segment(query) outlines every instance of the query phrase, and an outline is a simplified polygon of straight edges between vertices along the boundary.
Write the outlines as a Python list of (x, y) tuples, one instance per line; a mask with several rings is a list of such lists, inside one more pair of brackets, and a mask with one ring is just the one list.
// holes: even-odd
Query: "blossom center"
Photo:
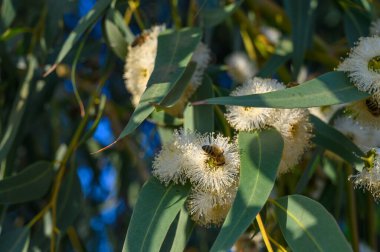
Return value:
[(380, 56), (376, 56), (372, 58), (371, 58), (368, 63), (368, 69), (377, 73), (380, 73)]

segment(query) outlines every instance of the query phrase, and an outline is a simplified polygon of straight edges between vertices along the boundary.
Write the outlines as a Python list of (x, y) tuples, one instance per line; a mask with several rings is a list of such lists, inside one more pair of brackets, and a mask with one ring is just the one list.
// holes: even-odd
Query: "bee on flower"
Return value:
[(357, 121), (362, 125), (365, 126), (372, 127), (378, 129), (380, 129), (380, 92), (379, 94), (375, 94), (366, 99), (354, 102), (348, 106), (346, 108), (347, 113), (348, 113)]

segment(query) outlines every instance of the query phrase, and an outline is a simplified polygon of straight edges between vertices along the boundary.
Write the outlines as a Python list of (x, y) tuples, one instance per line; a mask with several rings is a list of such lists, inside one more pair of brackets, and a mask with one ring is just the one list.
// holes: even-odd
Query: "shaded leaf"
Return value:
[(73, 47), (75, 43), (79, 40), (83, 33), (88, 29), (102, 16), (106, 9), (110, 4), (111, 0), (100, 0), (95, 3), (95, 4), (92, 10), (89, 11), (85, 16), (81, 18), (77, 25), (74, 29), (69, 35), (62, 46), (60, 51), (55, 62), (55, 64), (57, 64), (61, 62), (70, 51)]
[(296, 77), (303, 63), (304, 57), (306, 50), (310, 47), (312, 34), (313, 30), (313, 18), (315, 10), (317, 6), (317, 0), (284, 0), (284, 6), (292, 25), (292, 32), (293, 52), (292, 56), (294, 77)]
[(166, 187), (159, 182), (155, 177), (151, 177), (142, 188), (131, 219), (124, 244), (123, 251), (159, 251), (171, 224), (180, 210), (181, 210), (189, 192), (190, 188), (189, 186), (177, 185), (171, 185)]
[(355, 42), (357, 42), (360, 37), (364, 37), (368, 36), (369, 32), (369, 28), (371, 21), (370, 16), (368, 13), (364, 13), (364, 11), (356, 8), (344, 8), (343, 15), (344, 28), (346, 36), (351, 47), (354, 46)]
[(310, 120), (313, 125), (314, 130), (313, 132), (315, 136), (313, 139), (313, 142), (320, 146), (333, 152), (341, 157), (351, 164), (362, 164), (362, 160), (358, 156), (364, 156), (364, 153), (355, 144), (339, 131), (332, 127), (327, 124), (315, 116), (311, 115)]
[(14, 1), (10, 0), (3, 0), (2, 3), (0, 13), (1, 21), (1, 25), (3, 29), (5, 29), (9, 27), (13, 21), (16, 15), (16, 9)]
[[(214, 109), (210, 106), (189, 106), (185, 109), (184, 118), (185, 118), (184, 123), (184, 128), (193, 131), (197, 131), (201, 133), (212, 132), (214, 131)], [(208, 97), (212, 97), (214, 96), (211, 79), (206, 75), (203, 79), (202, 84), (195, 93), (192, 98), (194, 100), (203, 99)], [(207, 120), (205, 120), (205, 115), (207, 115)]]
[(3, 230), (0, 236), (0, 251), (5, 252), (28, 252), (30, 231), (29, 228), (23, 227), (25, 228), (19, 228), (12, 230)]
[(52, 182), (54, 173), (53, 169), (53, 165), (49, 162), (43, 161), (39, 161), (29, 166), (24, 170), (18, 174), (4, 179), (0, 181), (0, 204), (12, 204), (25, 202), (35, 200), (40, 198), (46, 194)]
[(2, 137), (0, 144), (0, 162), (6, 157), (11, 148), (16, 137), (18, 133), (23, 119), (25, 115), (25, 111), (30, 100), (31, 91), (33, 90), (32, 80), (34, 75), (34, 71), (37, 66), (37, 61), (33, 56), (29, 55), (27, 58), (28, 66), (27, 72), (17, 97), (14, 102), (7, 125), (5, 132), (3, 132)]
[(353, 251), (340, 229), (332, 215), (319, 203), (304, 196), (298, 195), (291, 195), (289, 196), (280, 198), (273, 202), (279, 224), (285, 239), (290, 247), (294, 251), (304, 251), (306, 247), (308, 252), (317, 251)]
[(82, 192), (81, 187), (76, 171), (72, 169), (63, 182), (58, 195), (57, 204), (57, 226), (62, 234), (63, 234), (69, 226), (73, 224), (78, 215), (81, 211), (83, 200)]
[[(225, 20), (227, 18), (241, 5), (243, 1), (242, 0), (238, 0), (223, 7), (209, 8), (201, 8), (200, 14), (201, 22), (202, 25), (207, 28), (212, 27), (219, 24)], [(200, 3), (200, 6), (204, 7), (205, 3), (204, 3)]]
[(118, 138), (118, 140), (126, 136), (134, 131), (154, 110), (153, 104), (159, 104), (174, 87), (184, 73), (194, 51), (200, 41), (200, 30), (196, 28), (186, 28), (178, 31), (171, 30), (161, 34), (158, 38), (158, 47), (154, 70), (148, 82), (147, 88), (144, 92), (138, 105), (132, 115), (130, 119)]
[(322, 106), (344, 103), (363, 99), (369, 96), (369, 94), (359, 91), (349, 80), (343, 72), (336, 71), (334, 72), (330, 72), (295, 87), (263, 94), (258, 94), (235, 97), (224, 97), (212, 98), (199, 102), (194, 103), (196, 104), (211, 104), (230, 105), (260, 107), (289, 108), (302, 108)]
[(283, 65), (291, 58), (293, 49), (292, 44), (289, 40), (281, 40), (275, 50), (274, 54), (265, 63), (256, 76), (263, 77), (270, 77), (274, 74), (275, 74), (279, 67)]
[(238, 137), (239, 145), (241, 152), (240, 156), (241, 164), (239, 188), (234, 202), (230, 210), (218, 236), (210, 251), (225, 251), (229, 249), (240, 236), (247, 229), (261, 209), (267, 200), (273, 188), (282, 154), (283, 142), (281, 135), (275, 129), (270, 129), (258, 132), (240, 132)]
[(18, 35), (25, 33), (31, 32), (31, 29), (26, 27), (22, 27), (18, 28), (15, 28), (6, 30), (2, 35), (1, 33), (0, 40), (5, 41), (10, 39)]
[(183, 118), (178, 118), (170, 115), (164, 111), (162, 110), (158, 111), (155, 111), (153, 112), (148, 120), (160, 126), (178, 126), (182, 125), (184, 121)]

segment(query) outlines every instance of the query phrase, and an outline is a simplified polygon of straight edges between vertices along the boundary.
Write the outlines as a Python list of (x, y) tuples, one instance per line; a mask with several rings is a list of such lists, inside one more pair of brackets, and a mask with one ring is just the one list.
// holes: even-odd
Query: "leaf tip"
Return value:
[(54, 64), (47, 70), (46, 71), (43, 75), (42, 74), (43, 78), (44, 78), (48, 76), (50, 74), (57, 68), (57, 64)]
[(110, 144), (94, 152), (93, 152), (89, 154), (94, 155), (104, 151), (110, 148), (120, 140), (118, 139), (116, 140)]

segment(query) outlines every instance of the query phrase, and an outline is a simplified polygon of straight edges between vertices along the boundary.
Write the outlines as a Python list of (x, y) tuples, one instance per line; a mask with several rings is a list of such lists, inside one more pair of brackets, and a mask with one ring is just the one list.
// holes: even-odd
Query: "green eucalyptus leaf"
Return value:
[(241, 151), (240, 158), (241, 162), (240, 179), (239, 186), (235, 200), (229, 212), (217, 238), (210, 251), (225, 251), (229, 249), (240, 236), (252, 223), (254, 219), (261, 209), (267, 200), (273, 188), (277, 174), (278, 167), (281, 159), (283, 147), (283, 141), (281, 136), (274, 128), (257, 132), (240, 132), (238, 137), (239, 147)]
[(289, 40), (285, 39), (281, 40), (276, 48), (274, 53), (269, 59), (263, 66), (257, 74), (257, 76), (262, 77), (269, 77), (276, 73), (277, 70), (289, 60), (292, 56), (292, 51), (293, 49), (292, 44)]
[(173, 127), (180, 126), (182, 125), (184, 121), (183, 118), (178, 118), (171, 115), (170, 115), (163, 110), (159, 110), (161, 111), (154, 111), (151, 115), (148, 120), (160, 126), (171, 126)]
[(58, 196), (57, 205), (57, 225), (62, 235), (70, 225), (72, 225), (75, 220), (81, 211), (83, 202), (83, 197), (81, 187), (76, 171), (72, 169), (64, 180), (59, 192)]
[(369, 32), (369, 28), (371, 21), (369, 13), (365, 13), (364, 10), (363, 10), (356, 8), (344, 8), (343, 15), (344, 28), (346, 36), (350, 45), (350, 46), (354, 46), (360, 37), (364, 37), (368, 36)]
[(298, 195), (292, 195), (280, 198), (273, 202), (279, 225), (286, 241), (292, 250), (293, 251), (304, 251), (306, 247), (308, 252), (319, 251), (353, 251), (340, 229), (332, 215), (319, 203), (304, 196)]
[(73, 47), (76, 42), (80, 39), (84, 32), (92, 26), (104, 13), (110, 4), (112, 0), (100, 0), (95, 3), (95, 4), (92, 10), (91, 10), (83, 17), (79, 20), (78, 24), (74, 29), (69, 35), (61, 48), (56, 60), (55, 59), (55, 64), (59, 63), (63, 60)]
[(170, 250), (171, 252), (184, 251), (189, 238), (195, 226), (195, 222), (193, 222), (190, 218), (189, 214), (186, 210), (184, 206), (180, 211), (179, 215), (179, 219), (177, 224), (176, 231), (172, 245), (171, 249)]
[(141, 190), (135, 208), (133, 212), (124, 243), (123, 252), (130, 251), (136, 252), (139, 251), (159, 251), (171, 224), (183, 206), (189, 192), (190, 188), (189, 186), (177, 185), (170, 185), (166, 187), (158, 181), (155, 177), (151, 177), (145, 184)]
[(52, 163), (44, 161), (39, 161), (27, 167), (20, 173), (10, 177), (8, 177), (0, 181), (0, 204), (13, 204), (26, 202), (35, 200), (40, 198), (44, 196), (48, 191), (53, 179), (54, 172)]
[(237, 0), (239, 1), (234, 1), (234, 2), (222, 7), (210, 8), (203, 8), (203, 6), (208, 2), (206, 1), (205, 1), (199, 5), (202, 6), (200, 13), (201, 23), (204, 27), (209, 28), (217, 25), (221, 23), (227, 18), (242, 4), (243, 0)]
[(313, 142), (322, 147), (333, 152), (338, 155), (344, 159), (348, 162), (357, 166), (356, 164), (362, 164), (362, 160), (358, 157), (365, 155), (355, 144), (339, 131), (332, 127), (327, 124), (318, 118), (311, 115), (310, 120), (313, 125), (315, 138), (313, 138)]
[(26, 114), (25, 113), (27, 106), (29, 103), (31, 94), (35, 84), (33, 81), (34, 72), (37, 66), (37, 62), (35, 58), (30, 54), (27, 58), (27, 64), (28, 66), (26, 75), (19, 92), (17, 97), (14, 102), (13, 105), (5, 132), (3, 132), (2, 137), (0, 144), (0, 162), (5, 158), (10, 150), (19, 131), (21, 127), (22, 122)]
[(148, 82), (147, 88), (144, 92), (140, 100), (140, 102), (133, 113), (128, 123), (119, 136), (118, 140), (130, 134), (154, 111), (154, 104), (158, 104), (165, 99), (166, 95), (174, 90), (176, 85), (184, 73), (194, 51), (200, 41), (201, 33), (199, 29), (195, 28), (186, 28), (178, 31), (169, 30), (159, 35), (158, 40), (158, 47), (154, 70)]
[(194, 104), (209, 104), (232, 105), (254, 107), (292, 108), (302, 108), (322, 106), (344, 103), (350, 102), (363, 99), (369, 96), (369, 94), (359, 91), (349, 80), (343, 72), (335, 71), (320, 76), (295, 87), (263, 94), (258, 94), (235, 97), (224, 97), (212, 98), (197, 102)]
[(21, 228), (17, 228), (12, 230), (3, 230), (0, 236), (0, 251), (5, 252), (26, 252), (28, 251), (30, 235), (30, 229), (25, 227)]
[(109, 46), (112, 50), (120, 59), (124, 61), (126, 57), (128, 48), (128, 42), (125, 38), (122, 32), (116, 24), (114, 20), (115, 18), (115, 13), (116, 11), (114, 9), (110, 8), (107, 12), (106, 18), (104, 20), (103, 26), (105, 33), (106, 37), (106, 41)]
[(3, 0), (1, 6), (0, 14), (1, 28), (5, 29), (9, 27), (13, 21), (16, 16), (16, 9), (15, 2), (17, 1), (11, 0)]
[(313, 25), (314, 13), (317, 6), (317, 0), (284, 0), (284, 6), (292, 25), (292, 32), (293, 52), (292, 56), (293, 64), (293, 68), (294, 77), (296, 77), (303, 63), (304, 57), (306, 50), (310, 47), (313, 29)]
[[(201, 133), (212, 132), (214, 131), (214, 112), (212, 106), (189, 106), (185, 109), (184, 118), (184, 128), (193, 131), (197, 131)], [(207, 97), (213, 97), (214, 95), (211, 79), (206, 75), (203, 79), (201, 86), (197, 90), (191, 99), (196, 100), (203, 99)], [(204, 118), (207, 117), (207, 120)]]

